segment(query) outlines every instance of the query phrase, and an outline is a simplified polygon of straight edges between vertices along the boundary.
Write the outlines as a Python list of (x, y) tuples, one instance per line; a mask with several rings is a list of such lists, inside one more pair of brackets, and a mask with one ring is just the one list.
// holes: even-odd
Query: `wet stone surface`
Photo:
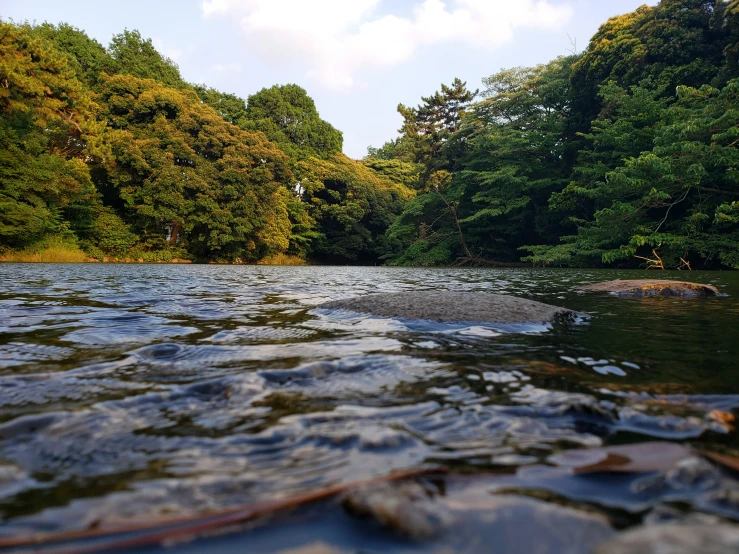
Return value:
[[(738, 274), (695, 274), (695, 280), (714, 284), (725, 297), (698, 301), (676, 297), (645, 297), (631, 303), (609, 295), (581, 294), (580, 286), (617, 278), (629, 279), (644, 273), (502, 269), (438, 270), (384, 268), (1, 265), (0, 281), (0, 538), (85, 529), (107, 523), (141, 521), (164, 515), (187, 515), (296, 494), (430, 463), (466, 476), (500, 475), (485, 492), (525, 503), (500, 510), (523, 525), (545, 513), (605, 522), (609, 534), (690, 515), (716, 518), (712, 526), (739, 521), (739, 489), (733, 473), (701, 457), (682, 458), (669, 468), (606, 476), (574, 472), (574, 450), (661, 440), (730, 455), (739, 454), (734, 418), (739, 414), (739, 374), (736, 369)], [(543, 324), (544, 319), (519, 316), (528, 323), (513, 325), (466, 316), (438, 321), (326, 308), (326, 303), (381, 294), (420, 292), (437, 298), (448, 291), (472, 297), (502, 295), (566, 308), (584, 316), (571, 324)], [(420, 530), (429, 520), (443, 528), (449, 515), (478, 501), (465, 496), (466, 506), (448, 506), (450, 496), (424, 489), (411, 503), (420, 507)], [(369, 522), (403, 512), (384, 506), (351, 521)], [(601, 464), (597, 451), (588, 460)], [(400, 537), (405, 527), (390, 528)]]
[(480, 322), (510, 324), (524, 324), (549, 323), (557, 320), (566, 321), (574, 320), (576, 314), (569, 310), (514, 296), (468, 292), (437, 291), (376, 294), (350, 299), (330, 302), (319, 306), (324, 309), (336, 309), (380, 316), (413, 320), (428, 320), (442, 322)]
[(622, 296), (669, 296), (690, 298), (697, 297), (711, 297), (720, 295), (719, 290), (714, 286), (705, 284), (673, 280), (643, 279), (635, 279), (633, 280), (616, 280), (582, 286), (580, 290), (594, 292), (605, 292)]

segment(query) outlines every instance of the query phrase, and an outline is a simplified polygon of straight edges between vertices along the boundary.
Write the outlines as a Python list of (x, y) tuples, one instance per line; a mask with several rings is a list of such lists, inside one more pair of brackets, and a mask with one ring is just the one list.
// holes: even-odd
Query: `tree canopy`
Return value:
[(261, 131), (270, 139), (293, 158), (298, 159), (309, 157), (327, 158), (334, 154), (341, 152), (343, 141), (342, 133), (320, 118), (314, 102), (303, 88), (293, 84), (264, 89), (248, 98), (245, 120), (240, 123), (245, 129)]
[(378, 167), (416, 162), (422, 165), (419, 193), (387, 230), (388, 262), (404, 264), (492, 263), (523, 260), (540, 264), (682, 267), (738, 267), (739, 245), (736, 232), (739, 185), (735, 178), (739, 141), (736, 50), (739, 3), (712, 0), (666, 0), (611, 19), (601, 27), (583, 53), (557, 59), (546, 65), (505, 69), (484, 79), (480, 101), (458, 81), (425, 99), (418, 108), (398, 107), (405, 120), (398, 138), (369, 151), (368, 162)]
[(164, 259), (179, 256), (205, 261), (255, 261), (283, 251), (302, 257), (321, 257), (338, 261), (377, 261), (379, 254), (377, 242), (412, 193), (403, 184), (341, 154), (342, 134), (321, 118), (311, 97), (297, 85), (275, 86), (245, 99), (201, 85), (190, 85), (183, 80), (177, 67), (136, 30), (114, 35), (107, 49), (71, 25), (0, 23), (0, 206), (0, 250), (25, 248), (59, 235), (97, 257)]
[(739, 0), (666, 0), (606, 20), (584, 50), (535, 67), (493, 68), (477, 91), (456, 77), (414, 107), (398, 104), (402, 125), (397, 136), (369, 149), (363, 161), (344, 156), (342, 133), (322, 118), (307, 91), (294, 83), (265, 88), (245, 99), (235, 94), (185, 82), (177, 66), (136, 30), (123, 30), (104, 46), (70, 24), (0, 24), (0, 250), (31, 248), (57, 236), (94, 256), (165, 260), (177, 256), (203, 261), (252, 262), (281, 252), (320, 262), (439, 265), (521, 263), (551, 265), (686, 268), (739, 268)]

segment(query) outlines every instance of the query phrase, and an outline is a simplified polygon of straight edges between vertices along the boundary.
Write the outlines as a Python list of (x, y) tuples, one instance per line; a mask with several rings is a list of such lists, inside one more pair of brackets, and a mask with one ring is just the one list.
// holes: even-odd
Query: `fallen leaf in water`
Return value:
[(712, 452), (702, 452), (703, 456), (716, 463), (724, 467), (734, 471), (739, 472), (739, 456), (733, 456), (724, 454), (720, 454)]
[(708, 418), (712, 419), (717, 422), (723, 425), (730, 431), (734, 430), (734, 424), (736, 420), (735, 416), (731, 413), (718, 410), (713, 410), (708, 414)]
[[(414, 469), (394, 471), (387, 475), (357, 482), (341, 484), (293, 497), (270, 501), (259, 501), (196, 516), (155, 518), (126, 525), (98, 525), (92, 529), (62, 533), (41, 533), (33, 536), (9, 537), (0, 537), (0, 549), (44, 546), (47, 554), (79, 554), (113, 550), (130, 551), (147, 546), (192, 541), (199, 537), (282, 511), (329, 498), (356, 487), (376, 485), (389, 481), (399, 481), (427, 475), (439, 475), (447, 472), (444, 468), (427, 466)], [(82, 546), (78, 541), (91, 541), (95, 543)]]
[(561, 467), (569, 467), (577, 474), (601, 472), (636, 473), (670, 470), (678, 462), (694, 455), (692, 450), (675, 443), (663, 442), (647, 442), (629, 445), (612, 446), (608, 447), (568, 451), (548, 457), (548, 461)]

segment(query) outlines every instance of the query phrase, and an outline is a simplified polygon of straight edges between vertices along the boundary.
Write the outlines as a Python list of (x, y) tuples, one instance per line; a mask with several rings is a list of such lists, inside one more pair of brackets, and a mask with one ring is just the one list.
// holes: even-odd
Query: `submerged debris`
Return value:
[(404, 483), (383, 483), (366, 485), (355, 488), (346, 493), (342, 500), (342, 505), (350, 514), (360, 517), (371, 517), (383, 526), (415, 539), (428, 539), (436, 536), (454, 523), (453, 514), (442, 504), (433, 500), (437, 493), (431, 487), (415, 482), (406, 482)]
[(336, 301), (323, 304), (319, 308), (326, 309), (338, 309), (380, 316), (409, 319), (457, 322), (482, 322), (516, 324), (537, 323), (548, 323), (559, 319), (573, 320), (576, 312), (566, 309), (512, 296), (483, 293), (440, 291), (420, 291), (369, 295), (357, 298)]
[(594, 292), (606, 292), (621, 296), (665, 296), (688, 297), (707, 297), (720, 295), (719, 289), (711, 285), (671, 280), (650, 280), (617, 280), (581, 286), (579, 290)]
[(692, 524), (681, 523), (642, 527), (621, 534), (596, 549), (595, 554), (725, 554), (739, 552), (739, 526), (727, 525)]
[(648, 442), (636, 444), (576, 450), (570, 450), (550, 457), (548, 461), (559, 466), (572, 468), (575, 473), (615, 472), (622, 473), (636, 473), (667, 470), (673, 467), (677, 463), (695, 455), (690, 449), (674, 443), (664, 442)]
[[(357, 551), (357, 545), (362, 544), (362, 551), (384, 552), (471, 553), (494, 551), (498, 554), (560, 554), (588, 554), (615, 534), (607, 518), (598, 514), (526, 497), (492, 493), (489, 489), (496, 476), (478, 478), (446, 477), (439, 474), (410, 479), (401, 474), (356, 485), (339, 486), (294, 498), (271, 502), (259, 502), (193, 518), (180, 518), (114, 528), (98, 527), (87, 531), (60, 535), (38, 535), (18, 540), (0, 538), (0, 548), (30, 548), (45, 552), (65, 552), (132, 551), (148, 546), (147, 552), (169, 552), (168, 546), (176, 545), (188, 552), (241, 551), (245, 548), (254, 553), (329, 554)], [(337, 508), (337, 494), (345, 510)]]

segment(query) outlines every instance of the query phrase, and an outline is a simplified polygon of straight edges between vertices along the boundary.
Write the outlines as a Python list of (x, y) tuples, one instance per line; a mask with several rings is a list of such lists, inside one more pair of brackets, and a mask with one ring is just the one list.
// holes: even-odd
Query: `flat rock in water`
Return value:
[(596, 549), (595, 554), (722, 554), (739, 552), (739, 526), (720, 524), (715, 525), (687, 524), (670, 524), (639, 528), (619, 535)]
[(408, 292), (377, 294), (351, 299), (330, 302), (320, 305), (324, 309), (339, 309), (379, 316), (408, 319), (454, 322), (482, 322), (516, 324), (545, 323), (560, 319), (569, 320), (574, 319), (575, 311), (517, 297), (485, 293), (437, 291), (421, 291), (419, 292)]
[(625, 296), (665, 296), (688, 297), (701, 297), (716, 296), (720, 294), (719, 290), (712, 285), (670, 280), (617, 280), (581, 286), (579, 290), (595, 292), (605, 292)]
[(493, 552), (497, 554), (560, 554), (591, 554), (594, 548), (611, 538), (615, 534), (608, 521), (602, 516), (525, 497), (491, 494), (482, 483), (471, 480), (462, 487), (449, 482), (444, 494), (435, 494), (414, 483), (397, 485), (393, 483), (367, 486), (350, 491), (343, 499), (343, 506), (353, 515), (372, 519), (401, 536), (428, 541), (424, 550), (430, 554)]

